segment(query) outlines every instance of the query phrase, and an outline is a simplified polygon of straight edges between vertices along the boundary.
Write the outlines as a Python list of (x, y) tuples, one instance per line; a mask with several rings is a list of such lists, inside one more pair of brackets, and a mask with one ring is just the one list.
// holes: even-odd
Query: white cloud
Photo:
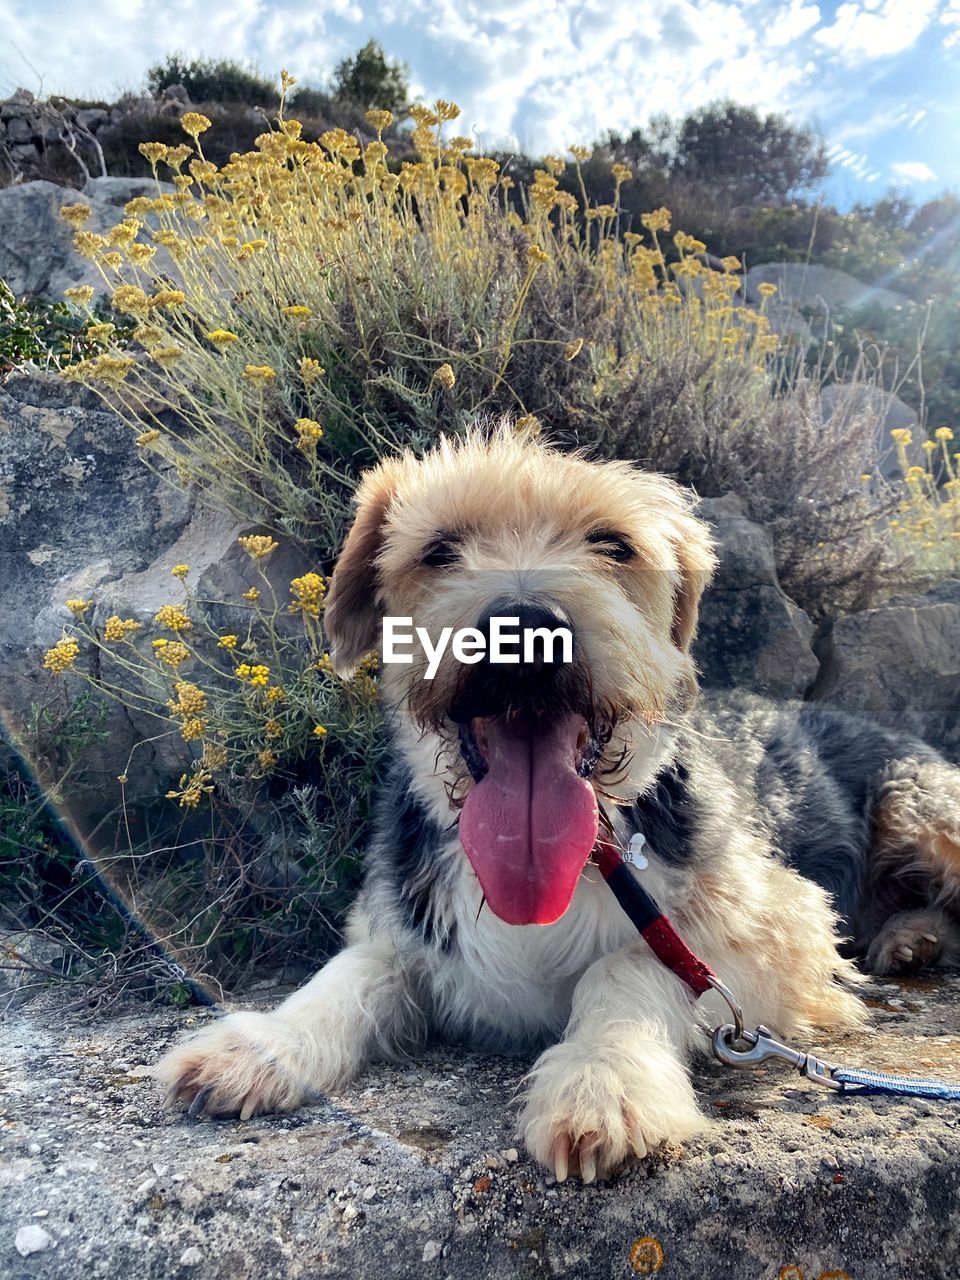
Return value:
[(937, 175), (926, 163), (918, 161), (891, 162), (890, 168), (891, 174), (896, 178), (908, 183), (929, 183), (937, 180)]
[(940, 0), (855, 0), (837, 7), (834, 24), (816, 31), (814, 39), (847, 60), (853, 62), (890, 56), (908, 49), (924, 32), (936, 16)]

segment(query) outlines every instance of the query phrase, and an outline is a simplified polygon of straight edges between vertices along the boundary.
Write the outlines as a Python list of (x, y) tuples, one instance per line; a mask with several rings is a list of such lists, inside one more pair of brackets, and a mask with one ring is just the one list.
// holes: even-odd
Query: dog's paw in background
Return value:
[(900, 912), (890, 917), (870, 945), (865, 961), (866, 971), (881, 976), (905, 975), (929, 966), (948, 966), (960, 962), (960, 926), (941, 909)]
[(238, 1116), (245, 1120), (258, 1113), (292, 1111), (316, 1095), (319, 1072), (306, 1043), (293, 1026), (275, 1014), (240, 1012), (221, 1018), (167, 1053), (152, 1069), (153, 1076), (167, 1086), (167, 1105), (185, 1104), (191, 1116)]
[(631, 1159), (643, 1157), (665, 1141), (681, 1140), (708, 1127), (709, 1122), (698, 1108), (688, 1075), (676, 1055), (664, 1044), (647, 1040), (617, 1046), (593, 1047), (568, 1040), (544, 1052), (527, 1078), (520, 1121), (521, 1134), (528, 1151), (561, 1182), (571, 1173), (578, 1174), (585, 1184), (608, 1177)]

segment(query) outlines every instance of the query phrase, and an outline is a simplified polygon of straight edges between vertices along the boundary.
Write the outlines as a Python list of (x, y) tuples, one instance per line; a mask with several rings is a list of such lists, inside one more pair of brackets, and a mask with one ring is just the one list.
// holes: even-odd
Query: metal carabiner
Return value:
[[(811, 1053), (801, 1051), (776, 1040), (770, 1030), (760, 1024), (755, 1031), (743, 1030), (738, 1034), (738, 1028), (730, 1023), (717, 1027), (712, 1036), (712, 1047), (715, 1057), (724, 1065), (737, 1068), (747, 1068), (757, 1066), (772, 1058), (785, 1061), (814, 1083), (840, 1092), (843, 1087), (842, 1083), (833, 1079), (834, 1066), (823, 1061)], [(750, 1047), (744, 1050), (735, 1047), (738, 1040), (745, 1040)]]

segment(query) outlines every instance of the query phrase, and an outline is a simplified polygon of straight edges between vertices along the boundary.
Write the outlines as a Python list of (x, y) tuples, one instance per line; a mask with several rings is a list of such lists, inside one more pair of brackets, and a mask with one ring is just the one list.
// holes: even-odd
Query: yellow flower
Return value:
[(130, 245), (127, 251), (127, 257), (137, 265), (144, 265), (150, 262), (156, 253), (156, 248), (151, 245), (139, 243)]
[(167, 799), (177, 799), (181, 807), (194, 809), (198, 807), (204, 795), (213, 792), (213, 787), (210, 782), (210, 773), (206, 770), (200, 767), (189, 779), (187, 774), (182, 775), (179, 782), (179, 790), (172, 790), (165, 794)]
[(269, 703), (273, 703), (279, 701), (285, 696), (282, 687), (278, 686), (273, 686), (267, 689), (264, 696)]
[(263, 749), (258, 756), (258, 761), (262, 769), (267, 771), (273, 768), (277, 762), (277, 757), (274, 752), (268, 749)]
[(83, 285), (69, 288), (64, 291), (64, 296), (69, 299), (81, 305), (86, 305), (91, 302), (95, 294), (95, 289), (89, 285)]
[[(279, 545), (270, 535), (248, 535), (238, 537), (238, 543), (255, 562), (265, 559), (275, 551)], [(248, 593), (244, 593), (244, 598), (253, 599)]]
[(175, 641), (169, 641), (164, 638), (158, 638), (152, 642), (155, 656), (158, 660), (176, 670), (190, 657), (189, 650), (182, 643)]
[(234, 332), (222, 329), (216, 329), (206, 334), (207, 339), (216, 346), (220, 348), (224, 348), (234, 343), (239, 341), (239, 336)]
[(208, 700), (206, 693), (195, 684), (188, 682), (177, 682), (174, 687), (177, 697), (176, 701), (168, 701), (167, 706), (176, 715), (187, 717), (198, 715), (206, 709)]
[(292, 580), (290, 586), (290, 593), (295, 597), (289, 608), (290, 612), (300, 612), (311, 617), (318, 617), (326, 590), (324, 580), (319, 574), (311, 572)]
[(186, 300), (186, 295), (182, 290), (168, 289), (159, 291), (149, 298), (149, 305), (151, 309), (161, 309), (165, 308), (172, 309), (183, 305)]
[(43, 660), (43, 667), (57, 675), (73, 668), (80, 651), (79, 645), (76, 641), (68, 639), (62, 639), (45, 653)]
[(266, 721), (264, 725), (265, 733), (267, 737), (278, 737), (282, 732), (282, 725), (278, 720), (271, 718)]
[(166, 158), (169, 149), (167, 144), (156, 142), (145, 142), (139, 144), (138, 150), (154, 167), (160, 161)]
[(205, 729), (208, 721), (202, 717), (193, 717), (183, 721), (180, 730), (182, 739), (187, 742), (196, 741), (202, 738)]
[(170, 346), (156, 347), (151, 350), (150, 355), (152, 359), (165, 366), (174, 364), (181, 359), (183, 353), (183, 349), (175, 344)]
[(627, 166), (620, 163), (615, 163), (612, 167), (611, 171), (618, 186), (625, 182), (632, 180), (633, 176), (633, 171)]
[(778, 289), (776, 285), (770, 282), (762, 282), (757, 286), (757, 291), (761, 298), (765, 299), (771, 297), (777, 293)]
[(299, 437), (297, 442), (298, 448), (304, 451), (316, 446), (319, 441), (323, 436), (323, 429), (319, 423), (314, 420), (300, 417), (294, 425)]
[(86, 611), (92, 606), (93, 601), (74, 598), (76, 599), (70, 599), (65, 602), (65, 607), (71, 611), (76, 618), (81, 618)]
[(166, 335), (163, 329), (157, 325), (141, 323), (137, 325), (133, 332), (133, 338), (148, 348), (155, 346), (163, 342)]
[(927, 439), (922, 443), (921, 448), (928, 453), (932, 453), (936, 448), (936, 443), (932, 440)]
[(449, 389), (453, 387), (456, 380), (454, 372), (449, 363), (444, 363), (435, 370), (432, 380)]
[(666, 207), (661, 207), (653, 211), (641, 215), (641, 224), (651, 232), (666, 231), (670, 230), (672, 214)]
[(306, 306), (300, 305), (291, 305), (283, 308), (283, 314), (292, 317), (308, 317), (313, 314), (312, 309)]
[(130, 284), (126, 284), (118, 287), (113, 293), (112, 302), (114, 309), (123, 313), (134, 315), (144, 314), (149, 310), (150, 301), (141, 287)]
[(260, 597), (260, 592), (258, 588), (253, 587), (242, 594), (242, 598), (252, 603), (258, 601)]
[(313, 730), (313, 735), (318, 738), (322, 738), (326, 736), (329, 730), (323, 725), (316, 725)]
[(253, 665), (250, 669), (249, 678), (251, 686), (265, 688), (269, 682), (269, 668), (264, 665)]
[(391, 112), (386, 110), (370, 110), (365, 113), (365, 118), (370, 125), (379, 133), (390, 127), (394, 118)]
[(731, 255), (724, 257), (721, 261), (721, 265), (725, 272), (731, 273), (740, 271), (742, 265), (740, 259), (736, 256)]
[(59, 212), (60, 218), (68, 224), (77, 228), (81, 227), (89, 220), (92, 210), (89, 205), (78, 203), (62, 206)]
[(527, 247), (527, 257), (532, 266), (536, 266), (545, 263), (549, 260), (549, 256), (540, 245), (532, 244)]
[(212, 771), (222, 769), (228, 761), (228, 752), (226, 747), (220, 744), (208, 743), (204, 747), (201, 763), (204, 768)]
[(912, 430), (904, 428), (891, 429), (890, 435), (895, 442), (905, 445), (912, 443)]
[(212, 124), (211, 120), (206, 116), (198, 112), (191, 111), (186, 113), (180, 118), (180, 123), (185, 132), (196, 139), (198, 135), (208, 130)]
[(251, 364), (246, 364), (243, 375), (252, 381), (263, 385), (267, 385), (273, 382), (277, 376), (276, 371), (269, 365), (256, 366)]
[(299, 368), (302, 380), (307, 387), (309, 387), (325, 374), (325, 370), (317, 360), (307, 357), (303, 357), (299, 363)]
[(218, 646), (231, 651), (236, 649), (238, 641), (238, 637), (233, 634), (226, 634), (220, 636), (218, 640)]
[(942, 441), (951, 441), (954, 437), (954, 432), (948, 427), (940, 427), (935, 430), (934, 434), (936, 439)]
[(146, 447), (153, 443), (160, 438), (161, 432), (156, 429), (150, 429), (136, 436), (136, 444), (141, 447)]
[(86, 331), (86, 337), (93, 342), (108, 342), (115, 330), (115, 326), (111, 323), (105, 322), (96, 324), (89, 325)]
[(155, 623), (178, 634), (192, 629), (193, 624), (190, 618), (181, 607), (169, 604), (161, 606), (154, 617)]
[[(85, 231), (78, 231), (73, 238), (74, 249), (82, 256), (91, 258), (105, 246), (106, 242), (105, 237), (96, 233)], [(94, 290), (89, 286), (79, 286), (84, 292), (89, 288), (89, 297), (93, 296)], [(73, 291), (67, 289), (65, 293), (68, 297), (73, 296)]]
[(115, 614), (106, 619), (104, 626), (104, 641), (109, 642), (123, 641), (129, 635), (141, 629), (141, 624), (133, 619), (122, 619)]
[(177, 564), (171, 568), (171, 575), (182, 580), (188, 576), (189, 570), (189, 566), (185, 564)]

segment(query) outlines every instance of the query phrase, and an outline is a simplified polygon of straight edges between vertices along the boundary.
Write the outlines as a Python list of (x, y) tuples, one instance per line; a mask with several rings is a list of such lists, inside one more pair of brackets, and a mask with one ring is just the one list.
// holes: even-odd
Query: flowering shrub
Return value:
[[(757, 516), (773, 524), (794, 582), (814, 593), (841, 592), (887, 554), (873, 499), (856, 477), (872, 464), (873, 428), (822, 425), (816, 383), (772, 332), (767, 312), (776, 289), (764, 285), (759, 309), (740, 305), (739, 259), (726, 257), (715, 270), (700, 241), (672, 228), (668, 209), (643, 214), (637, 229), (621, 225), (620, 193), (631, 170), (614, 164), (612, 202), (594, 206), (559, 187), (564, 161), (548, 157), (523, 192), (467, 138), (447, 135), (459, 109), (446, 101), (413, 110), (415, 159), (390, 170), (381, 133), (393, 123), (387, 111), (367, 113), (378, 138), (363, 145), (339, 128), (307, 143), (282, 101), (277, 126), (258, 137), (256, 149), (217, 167), (202, 154), (207, 117), (188, 111), (180, 121), (191, 143), (141, 145), (159, 180), (155, 196), (132, 199), (116, 227), (102, 235), (87, 231), (82, 203), (64, 208), (78, 251), (98, 264), (117, 314), (133, 325), (131, 342), (103, 321), (89, 329), (97, 350), (63, 372), (97, 388), (130, 424), (145, 462), (265, 530), (242, 539), (253, 583), (238, 602), (209, 601), (187, 586), (188, 565), (173, 567), (184, 596), (144, 620), (111, 615), (95, 627), (93, 601), (68, 600), (73, 626), (43, 659), (51, 673), (75, 672), (135, 707), (161, 717), (182, 749), (183, 771), (168, 799), (188, 816), (221, 800), (275, 817), (292, 795), (308, 838), (311, 888), (340, 879), (339, 854), (354, 855), (363, 838), (369, 780), (377, 759), (375, 676), (369, 667), (347, 686), (331, 676), (320, 625), (326, 581), (347, 523), (358, 473), (385, 453), (406, 445), (417, 449), (501, 411), (565, 444), (649, 462), (710, 494), (736, 488)], [(288, 582), (282, 599), (266, 568), (282, 542), (295, 548), (309, 568)], [(75, 306), (90, 307), (93, 289), (70, 290)], [(86, 673), (85, 653), (96, 653), (95, 676)]]
[(960, 454), (950, 452), (955, 432), (946, 426), (934, 429), (933, 439), (925, 440), (921, 446), (925, 456), (925, 465), (911, 464), (906, 451), (913, 442), (912, 432), (904, 427), (892, 431), (904, 477), (904, 493), (890, 522), (894, 535), (909, 551), (911, 560), (919, 569), (934, 573), (956, 573), (960, 568)]

